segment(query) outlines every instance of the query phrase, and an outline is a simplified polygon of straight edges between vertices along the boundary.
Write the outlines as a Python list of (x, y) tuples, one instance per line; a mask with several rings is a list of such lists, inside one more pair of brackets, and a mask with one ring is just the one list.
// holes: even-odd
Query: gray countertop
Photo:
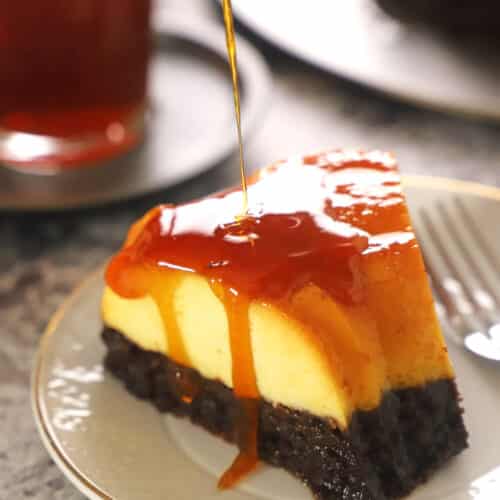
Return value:
[[(238, 181), (237, 162), (233, 159), (194, 180), (156, 196), (107, 208), (66, 214), (21, 216), (0, 214), (0, 499), (78, 499), (82, 498), (63, 476), (49, 458), (40, 441), (33, 423), (29, 399), (30, 370), (39, 337), (51, 315), (67, 294), (86, 274), (104, 261), (119, 245), (130, 222), (158, 200), (176, 202), (205, 194)], [(287, 155), (333, 147), (381, 148), (391, 150), (399, 157), (402, 173), (446, 176), (496, 185), (500, 185), (500, 127), (421, 110), (393, 101), (339, 79), (326, 75), (270, 51), (265, 54), (271, 59), (275, 77), (274, 95), (268, 111), (258, 131), (249, 139), (246, 150), (247, 162), (251, 169)], [(190, 0), (194, 15), (214, 16), (202, 0)]]

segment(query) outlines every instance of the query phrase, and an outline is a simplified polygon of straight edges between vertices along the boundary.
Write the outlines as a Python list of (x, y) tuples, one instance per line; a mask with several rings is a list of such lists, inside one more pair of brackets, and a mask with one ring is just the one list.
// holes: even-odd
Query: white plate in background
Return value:
[(373, 0), (233, 0), (233, 7), (236, 18), (246, 27), (262, 38), (290, 54), (329, 72), (339, 75), (404, 100), (427, 107), (496, 120), (500, 120), (500, 93), (497, 88), (500, 77), (500, 60), (497, 55), (498, 51), (486, 42), (464, 44), (435, 30), (402, 24), (391, 18), (379, 9)]

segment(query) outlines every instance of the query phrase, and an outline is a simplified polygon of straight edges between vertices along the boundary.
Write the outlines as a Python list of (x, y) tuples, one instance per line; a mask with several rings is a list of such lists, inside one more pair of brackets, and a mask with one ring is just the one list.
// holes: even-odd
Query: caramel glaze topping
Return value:
[(409, 226), (405, 226), (406, 216), (399, 184), (399, 176), (392, 156), (381, 153), (344, 153), (335, 151), (279, 163), (261, 170), (250, 179), (248, 189), (251, 206), (246, 218), (241, 218), (241, 190), (231, 190), (194, 202), (178, 206), (164, 205), (154, 209), (132, 227), (123, 249), (112, 259), (106, 274), (107, 283), (116, 293), (125, 298), (138, 298), (149, 294), (156, 302), (163, 318), (171, 358), (184, 365), (190, 365), (173, 309), (173, 298), (177, 284), (186, 273), (195, 272), (205, 276), (226, 309), (231, 347), (233, 389), (242, 402), (241, 420), (238, 430), (239, 456), (218, 483), (221, 488), (229, 487), (255, 467), (258, 461), (257, 440), (259, 393), (252, 355), (248, 309), (252, 300), (284, 304), (295, 291), (312, 283), (342, 303), (351, 304), (364, 301), (358, 273), (358, 261), (365, 253), (400, 251), (402, 246), (416, 244)]

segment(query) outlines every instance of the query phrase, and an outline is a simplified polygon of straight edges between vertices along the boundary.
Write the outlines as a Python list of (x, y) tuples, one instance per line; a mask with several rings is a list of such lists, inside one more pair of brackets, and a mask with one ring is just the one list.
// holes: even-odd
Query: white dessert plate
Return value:
[[(33, 372), (32, 393), (34, 416), (43, 441), (50, 455), (73, 484), (90, 499), (141, 500), (176, 500), (209, 499), (248, 500), (254, 499), (287, 500), (311, 499), (311, 494), (303, 485), (283, 471), (263, 465), (235, 489), (222, 493), (216, 490), (217, 477), (231, 461), (237, 451), (234, 447), (224, 443), (184, 421), (161, 415), (151, 406), (130, 396), (119, 382), (103, 370), (104, 348), (100, 340), (101, 324), (99, 306), (103, 283), (102, 270), (98, 270), (79, 287), (53, 317), (43, 337)], [(449, 348), (457, 373), (458, 384), (464, 399), (466, 425), (470, 433), (470, 448), (436, 473), (429, 482), (418, 488), (408, 499), (413, 500), (492, 500), (500, 498), (500, 436), (498, 420), (500, 413), (500, 394), (498, 388), (500, 365), (482, 360), (449, 340)], [(458, 196), (473, 215), (492, 248), (500, 251), (500, 232), (497, 225), (500, 215), (500, 189), (437, 178), (414, 177), (405, 179), (406, 191), (413, 213), (417, 215), (421, 206), (432, 212), (436, 201), (451, 202)]]
[(391, 18), (379, 9), (373, 0), (281, 0), (232, 0), (235, 15), (242, 24), (260, 37), (290, 54), (322, 69), (376, 89), (385, 93), (423, 106), (496, 120), (500, 119), (500, 95), (498, 88), (500, 65), (496, 50), (486, 42), (464, 43), (425, 28), (401, 24)]

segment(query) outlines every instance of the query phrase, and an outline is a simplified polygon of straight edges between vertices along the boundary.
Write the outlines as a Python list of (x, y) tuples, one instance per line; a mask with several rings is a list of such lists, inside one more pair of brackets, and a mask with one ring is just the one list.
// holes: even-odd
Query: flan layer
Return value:
[[(366, 314), (336, 303), (318, 290), (303, 291), (297, 296), (296, 314), (291, 315), (274, 305), (258, 301), (252, 302), (249, 309), (250, 334), (258, 389), (261, 396), (268, 401), (277, 401), (292, 408), (305, 409), (314, 414), (335, 419), (341, 427), (345, 427), (353, 407), (349, 388), (356, 390), (360, 406), (373, 407), (378, 401), (385, 381), (382, 361), (376, 342), (366, 345), (371, 338), (376, 336), (376, 327)], [(228, 323), (226, 311), (204, 277), (189, 273), (182, 277), (175, 291), (173, 307), (186, 351), (191, 363), (205, 378), (222, 381), (227, 387), (233, 387), (231, 354)], [(169, 354), (168, 340), (159, 310), (154, 300), (149, 297), (137, 299), (124, 299), (107, 287), (103, 296), (102, 311), (105, 324), (120, 332), (144, 350)], [(343, 337), (335, 350), (318, 335), (317, 325), (320, 321), (311, 321), (311, 325), (297, 317), (308, 319), (304, 308), (309, 304), (315, 304), (318, 299), (316, 311), (318, 316), (322, 315), (322, 307), (329, 308), (325, 323), (335, 322), (337, 337)], [(346, 373), (339, 358), (344, 352), (351, 357), (351, 365), (358, 366), (359, 373)], [(346, 387), (348, 375), (353, 382)]]
[[(268, 239), (280, 228), (272, 217), (277, 213), (287, 224), (282, 245), (296, 245), (285, 256), (291, 268), (275, 270), (264, 265), (266, 284), (255, 293), (253, 277), (261, 271), (250, 258), (232, 267), (233, 250), (219, 244), (210, 254), (211, 234), (218, 236), (224, 220), (233, 220), (238, 216), (237, 190), (181, 207), (158, 207), (131, 229), (124, 251), (112, 262), (102, 306), (105, 324), (117, 330), (141, 348), (170, 355), (174, 361), (196, 368), (205, 378), (222, 381), (227, 387), (234, 387), (234, 351), (231, 338), (231, 320), (224, 294), (236, 290), (238, 297), (244, 297), (248, 306), (249, 352), (246, 357), (252, 360), (258, 392), (264, 399), (335, 420), (344, 429), (355, 409), (370, 410), (377, 406), (386, 390), (419, 386), (434, 380), (453, 378), (453, 373), (435, 314), (433, 302), (418, 245), (413, 234), (394, 158), (383, 153), (332, 152), (279, 163), (257, 173), (250, 183), (249, 198), (258, 208), (258, 215), (251, 219), (251, 231), (222, 233), (225, 245), (229, 235), (236, 252), (259, 246), (262, 228), (269, 226)], [(155, 283), (152, 293), (130, 293), (123, 281)], [(299, 260), (309, 251), (308, 242), (311, 237), (322, 238), (314, 242), (322, 251), (306, 261)], [(295, 235), (298, 242), (284, 239), (309, 224), (312, 229)], [(230, 263), (228, 274), (215, 274), (218, 269)], [(301, 274), (301, 283), (289, 281), (292, 273)], [(272, 288), (274, 276), (276, 285), (285, 284), (277, 295)], [(178, 247), (187, 234), (191, 246)], [(114, 266), (122, 257), (130, 267)], [(213, 219), (222, 210), (223, 219), (214, 224)], [(281, 251), (279, 238), (275, 238), (276, 253)], [(312, 266), (308, 276), (302, 263)], [(177, 343), (184, 347), (180, 356)], [(159, 247), (163, 253), (151, 251)], [(154, 242), (162, 239), (161, 247)]]

